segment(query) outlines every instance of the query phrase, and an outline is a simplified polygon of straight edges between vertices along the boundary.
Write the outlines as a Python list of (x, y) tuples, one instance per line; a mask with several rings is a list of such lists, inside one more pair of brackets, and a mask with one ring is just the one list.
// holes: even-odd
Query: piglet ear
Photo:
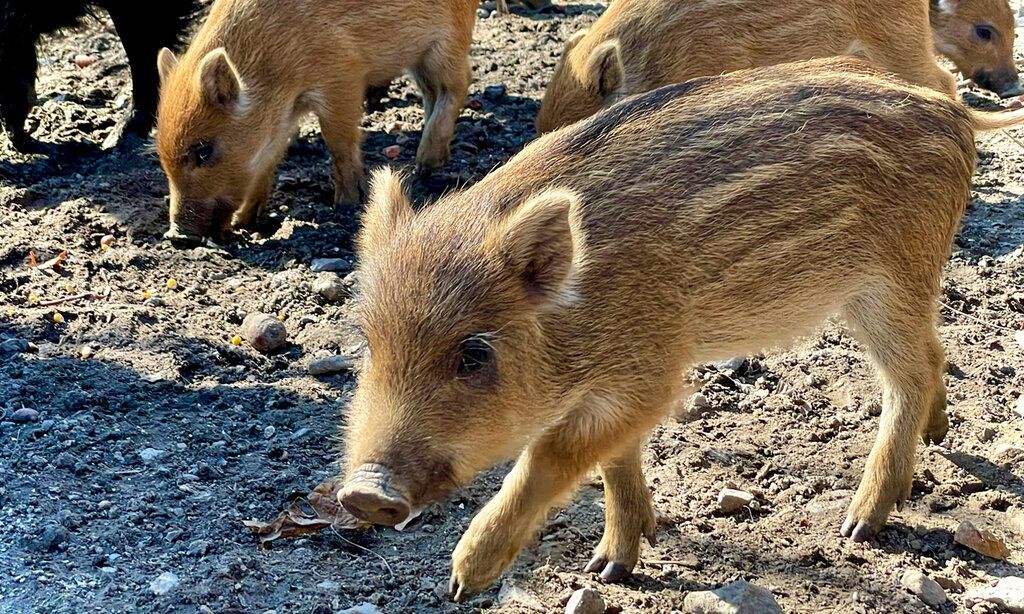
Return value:
[(573, 277), (582, 261), (584, 240), (579, 214), (580, 207), (578, 194), (570, 190), (556, 188), (547, 190), (529, 199), (514, 211), (491, 235), (488, 242), (505, 260), (507, 266), (523, 285), (529, 299), (539, 306), (566, 305), (574, 300)]
[(409, 222), (413, 216), (412, 204), (406, 191), (403, 181), (403, 176), (394, 172), (390, 167), (382, 167), (372, 174), (368, 201), (362, 219), (362, 228), (357, 238), (357, 246), (361, 259), (368, 256), (378, 248), (391, 241), (398, 229)]
[(621, 56), (620, 42), (616, 39), (612, 39), (602, 43), (595, 48), (591, 54), (588, 63), (588, 72), (593, 83), (602, 97), (607, 97), (619, 91), (624, 81), (624, 69)]
[(158, 52), (157, 67), (161, 83), (165, 82), (178, 64), (178, 59), (170, 49), (164, 47)]
[(246, 95), (244, 86), (238, 73), (224, 48), (218, 48), (211, 51), (200, 61), (198, 74), (200, 89), (209, 104), (218, 106), (231, 113), (244, 111), (246, 104)]

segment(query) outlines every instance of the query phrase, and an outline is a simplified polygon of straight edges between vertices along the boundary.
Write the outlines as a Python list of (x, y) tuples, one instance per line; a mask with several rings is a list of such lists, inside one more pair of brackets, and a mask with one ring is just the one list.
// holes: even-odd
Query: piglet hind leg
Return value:
[(424, 96), (425, 123), (416, 157), (416, 171), (423, 176), (446, 164), (450, 157), (450, 144), (455, 132), (455, 124), (466, 99), (471, 79), (471, 69), (468, 58), (468, 47), (451, 42), (445, 42), (428, 52), (415, 72), (415, 79)]
[(599, 463), (605, 490), (605, 525), (603, 537), (584, 571), (597, 573), (604, 582), (618, 582), (630, 574), (639, 560), (641, 540), (645, 539), (653, 546), (655, 542), (656, 518), (649, 490), (642, 472), (641, 445), (638, 443), (629, 447), (616, 457)]
[(853, 300), (845, 307), (845, 314), (859, 340), (865, 345), (879, 373), (882, 386), (883, 406), (878, 435), (868, 458), (863, 478), (850, 506), (840, 534), (856, 541), (864, 541), (874, 536), (884, 525), (893, 507), (899, 507), (910, 497), (917, 440), (941, 441), (948, 425), (945, 415), (945, 389), (942, 378), (944, 355), (935, 330), (933, 294), (927, 291), (915, 292), (908, 287), (868, 293)]
[(365, 192), (361, 149), (362, 137), (360, 123), (363, 113), (363, 97), (365, 93), (365, 87), (355, 87), (350, 83), (328, 87), (328, 97), (320, 104), (316, 105), (314, 111), (319, 120), (323, 137), (331, 154), (335, 187), (334, 201), (336, 205), (359, 205)]
[[(607, 543), (608, 562), (626, 567), (634, 557), (633, 550), (643, 532), (654, 532), (648, 495), (641, 496), (639, 489), (646, 489), (639, 472), (639, 447), (634, 442), (627, 450), (622, 448), (622, 441), (636, 442), (663, 414), (667, 403), (645, 406), (656, 408), (651, 411), (627, 412), (602, 420), (588, 419), (582, 411), (579, 418), (570, 418), (556, 430), (543, 436), (528, 447), (504, 481), (500, 492), (480, 510), (454, 550), (450, 592), (456, 601), (486, 589), (511, 563), (525, 545), (533, 539), (551, 507), (559, 502), (595, 464), (609, 460), (606, 471), (613, 475), (613, 532)], [(641, 520), (622, 518), (620, 514), (635, 513), (640, 508)], [(647, 502), (646, 509), (636, 499)]]

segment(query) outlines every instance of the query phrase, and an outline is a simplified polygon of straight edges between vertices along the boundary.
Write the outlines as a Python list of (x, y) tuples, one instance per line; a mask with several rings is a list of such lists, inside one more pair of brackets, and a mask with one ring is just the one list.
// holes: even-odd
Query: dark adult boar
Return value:
[(955, 78), (937, 63), (929, 20), (929, 0), (788, 0), (780, 3), (761, 0), (615, 0), (589, 30), (579, 32), (569, 39), (547, 87), (537, 118), (537, 130), (543, 133), (582, 119), (626, 95), (637, 94), (689, 79), (760, 66), (841, 55), (855, 52), (910, 82), (956, 96)]
[(447, 163), (456, 120), (464, 102), (471, 78), (469, 53), (478, 0), (376, 0), (216, 0), (208, 18), (180, 60), (169, 51), (161, 52), (159, 64), (162, 83), (156, 148), (170, 185), (170, 238), (190, 240), (220, 236), (223, 230), (252, 224), (266, 206), (277, 168), (295, 131), (299, 119), (309, 112), (316, 115), (333, 162), (336, 203), (358, 203), (363, 180), (361, 119), (368, 87), (385, 85), (406, 70), (411, 71), (423, 97), (425, 122), (415, 162), (424, 171)]
[(641, 441), (687, 392), (684, 374), (691, 365), (753, 352), (812, 332), (826, 316), (842, 313), (881, 374), (884, 407), (880, 430), (841, 533), (861, 542), (883, 527), (892, 508), (910, 496), (917, 438), (939, 443), (947, 432), (943, 351), (936, 334), (936, 302), (942, 270), (965, 208), (975, 163), (974, 130), (1024, 121), (1024, 114), (979, 115), (934, 90), (905, 85), (854, 60), (835, 59), (757, 69), (670, 86), (622, 102), (588, 120), (538, 140), (478, 184), (416, 212), (397, 176), (386, 170), (376, 173), (358, 241), (360, 293), (356, 314), (369, 345), (347, 421), (346, 482), (338, 500), (358, 518), (392, 526), (467, 482), (480, 470), (520, 454), (498, 495), (479, 512), (454, 551), (451, 590), (456, 599), (487, 587), (531, 540), (548, 513), (596, 465), (605, 481), (607, 527), (588, 568), (613, 581), (629, 573), (637, 562), (640, 538), (653, 539), (656, 519), (640, 462)]
[(103, 8), (109, 13), (127, 55), (132, 78), (133, 104), (105, 144), (112, 144), (123, 133), (145, 138), (153, 126), (157, 106), (159, 81), (154, 61), (160, 48), (177, 46), (179, 37), (189, 18), (197, 10), (197, 0), (162, 0), (156, 3), (134, 0), (0, 0), (0, 123), (17, 149), (32, 149), (35, 143), (25, 132), (25, 121), (35, 101), (35, 86), (37, 67), (36, 46), (41, 35), (78, 25), (81, 19), (97, 8)]

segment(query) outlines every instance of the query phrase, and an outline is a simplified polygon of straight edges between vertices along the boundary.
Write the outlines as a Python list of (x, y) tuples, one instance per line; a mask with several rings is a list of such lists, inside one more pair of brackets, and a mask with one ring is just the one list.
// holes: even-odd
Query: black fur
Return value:
[(35, 102), (35, 85), (37, 64), (36, 47), (39, 36), (77, 25), (97, 8), (105, 9), (109, 13), (128, 57), (132, 79), (133, 104), (112, 135), (115, 139), (125, 133), (145, 138), (153, 126), (158, 98), (159, 79), (156, 68), (157, 53), (161, 47), (177, 47), (186, 24), (198, 9), (198, 0), (160, 0), (153, 2), (141, 0), (0, 0), (0, 123), (17, 149), (30, 149), (34, 143), (24, 130), (25, 119)]

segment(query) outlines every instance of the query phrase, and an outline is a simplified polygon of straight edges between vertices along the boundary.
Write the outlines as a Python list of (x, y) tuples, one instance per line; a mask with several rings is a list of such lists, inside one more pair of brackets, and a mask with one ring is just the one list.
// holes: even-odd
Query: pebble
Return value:
[(598, 592), (589, 588), (582, 588), (575, 591), (570, 598), (565, 608), (565, 614), (603, 614), (606, 608), (606, 604)]
[(401, 146), (396, 144), (388, 146), (382, 149), (382, 154), (389, 159), (394, 159), (398, 157), (401, 153)]
[(310, 361), (308, 369), (310, 374), (315, 376), (331, 374), (351, 370), (354, 363), (353, 359), (347, 356), (336, 355)]
[(250, 313), (243, 321), (241, 329), (241, 336), (255, 349), (263, 353), (269, 353), (283, 348), (287, 343), (287, 330), (284, 324), (272, 315), (260, 313)]
[(321, 273), (314, 282), (312, 287), (313, 291), (328, 301), (333, 302), (339, 302), (345, 297), (347, 290), (345, 283), (336, 273), (326, 271)]
[(954, 534), (954, 542), (985, 556), (1000, 560), (1005, 560), (1010, 557), (1010, 552), (1004, 542), (987, 530), (980, 530), (968, 521), (964, 521), (957, 528)]
[(31, 542), (30, 547), (39, 552), (52, 552), (58, 549), (58, 547), (66, 541), (68, 537), (68, 533), (66, 529), (59, 525), (47, 525)]
[(485, 98), (491, 100), (496, 100), (501, 98), (505, 95), (507, 90), (504, 84), (485, 86), (483, 93)]
[(159, 596), (164, 595), (175, 589), (180, 585), (180, 581), (177, 575), (171, 572), (164, 572), (150, 583), (150, 589), (152, 593)]
[(782, 610), (772, 594), (768, 590), (749, 583), (744, 580), (739, 580), (713, 591), (701, 591), (688, 593), (684, 600), (683, 611), (689, 614), (781, 614)]
[(926, 604), (932, 607), (937, 607), (947, 602), (948, 599), (944, 590), (937, 582), (926, 575), (920, 570), (916, 569), (907, 569), (902, 576), (900, 583), (902, 587), (915, 595)]
[(89, 54), (77, 54), (74, 58), (74, 62), (78, 68), (83, 69), (89, 67), (97, 61), (97, 57), (93, 55)]
[(337, 591), (341, 588), (341, 584), (338, 582), (330, 580), (328, 580), (318, 583), (316, 587), (326, 592), (333, 592)]
[(731, 488), (723, 488), (720, 492), (717, 499), (717, 511), (724, 514), (731, 514), (749, 505), (754, 499), (754, 495), (748, 492)]
[(263, 435), (265, 439), (272, 439), (276, 433), (276, 429), (273, 425), (269, 425), (264, 428)]
[(348, 260), (341, 258), (317, 258), (312, 261), (310, 267), (311, 271), (316, 272), (322, 272), (326, 271), (333, 272), (347, 272), (352, 269), (352, 265)]
[(21, 408), (12, 413), (10, 420), (15, 423), (22, 424), (36, 421), (39, 417), (39, 413), (37, 410), (30, 408)]
[(110, 509), (113, 505), (110, 500), (101, 500), (96, 508), (100, 511), (105, 511)]
[(167, 451), (148, 447), (138, 452), (140, 457), (145, 464), (149, 464), (161, 458), (167, 454)]
[(115, 243), (116, 239), (114, 235), (108, 234), (103, 236), (100, 240), (100, 245), (102, 246), (109, 247)]
[(26, 340), (15, 338), (7, 339), (0, 343), (0, 354), (9, 353), (21, 353), (29, 351), (31, 344)]
[(1024, 578), (1013, 576), (1008, 576), (1000, 579), (995, 586), (979, 588), (969, 591), (964, 595), (965, 605), (970, 608), (977, 604), (988, 603), (996, 606), (999, 612), (1004, 612), (1012, 614), (1024, 614)]
[(523, 588), (518, 586), (510, 580), (506, 579), (502, 584), (499, 590), (498, 599), (499, 604), (506, 607), (513, 606), (544, 612), (549, 611), (537, 596), (531, 592)]
[(364, 602), (353, 607), (339, 611), (338, 614), (383, 614), (381, 610), (376, 606), (368, 602)]
[(741, 369), (746, 360), (746, 357), (735, 357), (728, 360), (714, 363), (716, 367), (719, 371), (728, 371), (735, 372)]

